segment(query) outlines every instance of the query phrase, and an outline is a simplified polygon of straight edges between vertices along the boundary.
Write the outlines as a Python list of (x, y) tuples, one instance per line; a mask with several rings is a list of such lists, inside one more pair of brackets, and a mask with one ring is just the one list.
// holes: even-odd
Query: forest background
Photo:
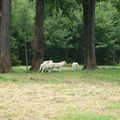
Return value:
[[(44, 59), (46, 60), (51, 59), (54, 61), (58, 61), (65, 60), (69, 63), (76, 61), (83, 65), (84, 61), (84, 43), (83, 16), (83, 10), (82, 5), (78, 4), (75, 0), (66, 0), (58, 4), (53, 3), (51, 2), (45, 1), (44, 27), (44, 34), (45, 46)], [(97, 1), (96, 6), (95, 26), (95, 30), (96, 44), (95, 42), (96, 54), (97, 64), (100, 65), (111, 65), (118, 64), (120, 61), (120, 10), (119, 6), (120, 2), (115, 2), (111, 0), (109, 1), (104, 1), (100, 0), (102, 1)], [(12, 64), (13, 66), (20, 65), (24, 65), (26, 64), (25, 60), (26, 56), (25, 51), (25, 45), (27, 48), (29, 65), (31, 65), (33, 53), (33, 48), (34, 35), (35, 25), (34, 27), (35, 19), (35, 1), (28, 2), (30, 1), (27, 0), (12, 0), (12, 8), (11, 29), (12, 33), (11, 42)]]

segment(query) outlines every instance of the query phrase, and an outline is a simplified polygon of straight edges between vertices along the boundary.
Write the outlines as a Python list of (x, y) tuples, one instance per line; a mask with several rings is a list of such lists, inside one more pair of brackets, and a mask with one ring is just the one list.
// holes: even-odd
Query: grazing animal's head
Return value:
[(63, 65), (66, 66), (67, 65), (66, 61), (63, 61)]

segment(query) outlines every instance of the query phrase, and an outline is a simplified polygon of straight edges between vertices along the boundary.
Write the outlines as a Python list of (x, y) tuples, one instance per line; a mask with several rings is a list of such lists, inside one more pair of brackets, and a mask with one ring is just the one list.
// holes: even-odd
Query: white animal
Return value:
[(51, 72), (51, 71), (53, 68), (53, 64), (52, 60), (47, 60), (49, 61), (44, 61), (40, 66), (39, 71), (46, 72), (47, 71)]
[(46, 72), (46, 71), (50, 72), (54, 69), (59, 69), (59, 72), (61, 72), (62, 67), (65, 67), (66, 66), (66, 62), (64, 61), (56, 63), (55, 63), (51, 60), (47, 60), (49, 61), (44, 61), (40, 66), (39, 71)]
[(55, 68), (59, 69), (59, 72), (61, 72), (61, 69), (66, 66), (66, 62), (65, 61), (61, 61), (63, 62), (53, 63), (53, 68)]
[(72, 65), (72, 69), (73, 71), (77, 71), (79, 68), (79, 64), (77, 62), (73, 62)]
[(46, 68), (43, 70), (50, 72), (53, 70), (53, 66), (54, 64), (52, 60), (50, 61), (47, 63), (46, 63), (44, 68)]
[(48, 62), (49, 62), (49, 60), (47, 61), (42, 61), (44, 62), (40, 65), (39, 70), (40, 71), (41, 71), (45, 63), (46, 64)]

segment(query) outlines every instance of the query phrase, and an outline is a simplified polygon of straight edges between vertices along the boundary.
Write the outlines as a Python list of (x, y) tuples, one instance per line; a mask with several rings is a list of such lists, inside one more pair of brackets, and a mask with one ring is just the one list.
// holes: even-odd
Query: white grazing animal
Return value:
[(46, 71), (51, 72), (53, 68), (53, 64), (54, 64), (52, 60), (50, 61), (44, 65), (44, 70), (42, 70), (42, 72)]
[(44, 61), (40, 66), (39, 71), (43, 71), (41, 72), (47, 71), (46, 66), (50, 63), (52, 63), (52, 60), (47, 60), (49, 61)]
[(55, 68), (59, 69), (59, 72), (61, 72), (61, 68), (66, 66), (66, 62), (65, 61), (61, 61), (63, 62), (53, 63), (53, 68)]
[(79, 64), (77, 62), (73, 62), (72, 65), (72, 69), (73, 71), (77, 71), (79, 68)]

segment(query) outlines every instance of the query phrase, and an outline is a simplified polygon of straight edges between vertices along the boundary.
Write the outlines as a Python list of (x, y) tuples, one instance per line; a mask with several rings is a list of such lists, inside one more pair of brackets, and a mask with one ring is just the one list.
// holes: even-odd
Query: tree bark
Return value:
[(10, 21), (11, 5), (11, 0), (4, 0), (0, 1), (1, 2), (3, 3), (1, 4), (0, 7), (2, 7), (2, 12), (0, 13), (2, 13), (1, 19), (0, 23), (1, 21), (0, 30), (0, 72), (5, 73), (10, 71), (11, 70), (11, 66), (10, 53)]
[(39, 70), (39, 67), (43, 60), (44, 50), (44, 41), (43, 28), (44, 14), (44, 0), (36, 0), (36, 11), (35, 26), (35, 38), (33, 48), (34, 46), (34, 53), (32, 63), (32, 65), (30, 69), (35, 71)]
[(2, 0), (0, 0), (0, 32), (1, 30), (1, 23), (2, 11)]
[(24, 45), (25, 49), (25, 56), (26, 60), (25, 58), (26, 64), (26, 71), (28, 71), (28, 52), (27, 48), (27, 44), (26, 40)]
[(96, 62), (95, 47), (95, 26), (94, 28), (95, 24), (95, 8), (96, 0), (83, 0), (83, 12), (84, 24), (84, 28), (85, 44), (85, 49), (84, 64), (84, 69), (91, 70), (96, 69), (97, 65)]
[(2, 0), (0, 0), (0, 16), (1, 18), (2, 8)]

